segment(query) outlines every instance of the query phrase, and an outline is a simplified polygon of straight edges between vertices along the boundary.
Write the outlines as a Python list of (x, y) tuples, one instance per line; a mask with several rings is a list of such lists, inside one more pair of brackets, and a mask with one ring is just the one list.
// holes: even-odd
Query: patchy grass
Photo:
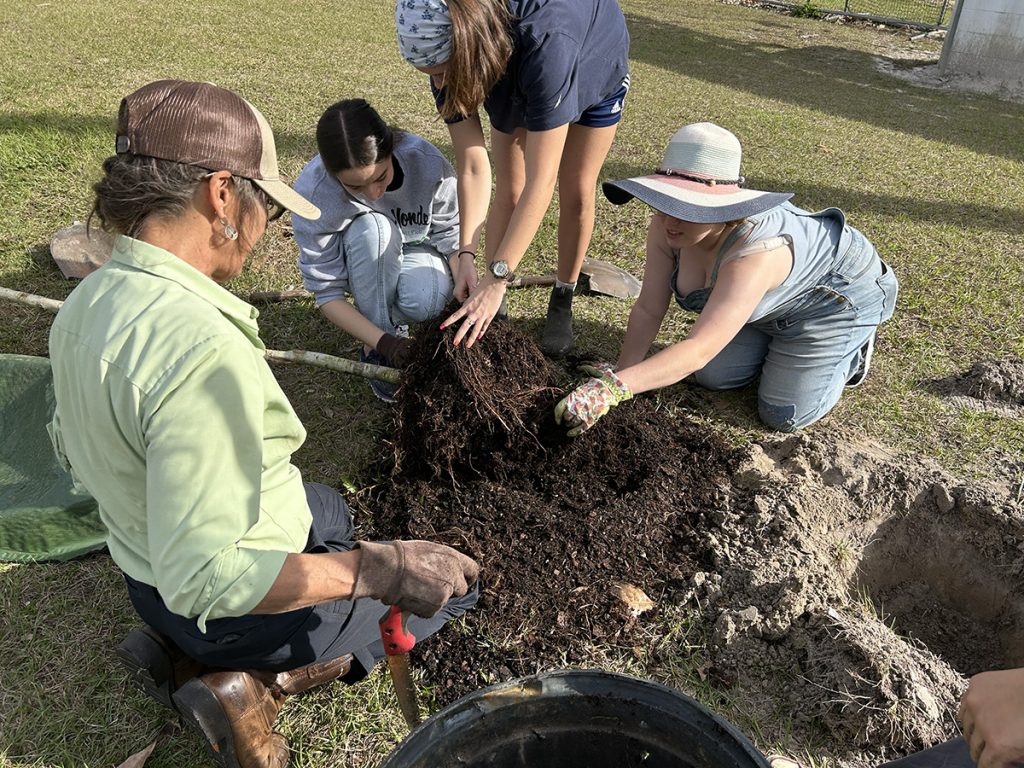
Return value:
[[(965, 369), (980, 357), (1024, 355), (1024, 258), (1024, 185), (1021, 181), (1020, 105), (909, 86), (876, 71), (873, 58), (939, 52), (935, 41), (909, 42), (905, 34), (798, 19), (705, 0), (622, 0), (632, 35), (632, 92), (604, 176), (620, 177), (647, 170), (658, 161), (669, 136), (683, 123), (712, 119), (740, 135), (746, 152), (744, 171), (752, 187), (796, 192), (796, 202), (808, 208), (841, 206), (895, 268), (903, 287), (897, 315), (880, 333), (874, 368), (865, 386), (849, 394), (815, 432), (848, 425), (898, 448), (919, 450), (959, 472), (984, 473), (998, 456), (1019, 456), (1024, 427), (1019, 421), (950, 408), (920, 384)], [(72, 290), (49, 259), (47, 244), (53, 231), (89, 214), (89, 186), (113, 145), (113, 120), (122, 95), (160, 76), (207, 79), (236, 90), (259, 106), (276, 129), (283, 173), (293, 179), (314, 151), (313, 128), (322, 108), (341, 97), (364, 96), (388, 119), (451, 149), (423, 78), (398, 59), (388, 4), (355, 0), (329, 8), (291, 0), (270, 6), (245, 0), (218, 0), (199, 9), (187, 0), (141, 5), (122, 0), (57, 3), (11, 0), (0, 11), (0, 188), (6, 216), (0, 235), (0, 285), (58, 298)], [(115, 567), (105, 555), (68, 564), (0, 567), (0, 659), (0, 766), (111, 766), (142, 746), (164, 721), (165, 712), (127, 686), (113, 655), (113, 646), (135, 622)], [(298, 367), (280, 367), (277, 373), (311, 435), (295, 460), (308, 479), (359, 488), (376, 482), (374, 467), (387, 450), (388, 414), (360, 379)], [(300, 766), (375, 765), (404, 731), (385, 673), (352, 688), (330, 687), (289, 704), (281, 720)], [(666, 680), (735, 719), (763, 745), (789, 747), (786, 720), (752, 722), (738, 703), (700, 678), (700, 641), (682, 615), (669, 617), (676, 648), (642, 648), (627, 658), (595, 646), (594, 663)], [(268, 345), (355, 356), (354, 344), (319, 317), (308, 300), (264, 307), (260, 323)], [(617, 209), (601, 199), (592, 253), (641, 273), (646, 212), (638, 203)], [(664, 408), (699, 401), (709, 420), (742, 440), (759, 434), (751, 393), (702, 394), (685, 383), (658, 393)], [(278, 224), (259, 247), (260, 265), (229, 286), (241, 295), (300, 283), (287, 224)], [(578, 300), (579, 351), (614, 358), (630, 307), (613, 299)], [(45, 354), (49, 317), (37, 310), (0, 305), (0, 352)], [(157, 766), (203, 765), (202, 751), (189, 734), (165, 739), (149, 762)], [(524, 289), (510, 296), (511, 317), (526, 329), (538, 332), (547, 295)], [(552, 208), (525, 264), (525, 271), (546, 272), (554, 265), (556, 210)], [(659, 340), (668, 344), (684, 335), (690, 319), (672, 309)]]

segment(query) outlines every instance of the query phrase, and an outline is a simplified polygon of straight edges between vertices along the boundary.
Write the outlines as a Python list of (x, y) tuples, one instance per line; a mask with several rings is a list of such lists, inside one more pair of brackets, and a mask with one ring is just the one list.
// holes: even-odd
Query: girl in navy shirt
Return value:
[[(615, 135), (628, 85), (628, 32), (617, 0), (399, 0), (396, 12), (399, 46), (403, 57), (430, 77), (438, 108), (450, 131), (456, 158), (461, 229), (460, 251), (469, 259), (476, 253), (486, 218), (486, 271), (464, 305), (444, 322), (445, 327), (461, 321), (454, 340), (471, 346), (486, 330), (501, 306), (506, 288), (545, 215), (557, 181), (559, 190), (558, 268), (541, 345), (550, 356), (564, 355), (572, 344), (571, 297), (592, 235), (597, 177)], [(483, 105), (491, 122), (491, 154), (489, 158), (478, 110)], [(489, 209), (492, 160), (496, 179), (494, 204)]]

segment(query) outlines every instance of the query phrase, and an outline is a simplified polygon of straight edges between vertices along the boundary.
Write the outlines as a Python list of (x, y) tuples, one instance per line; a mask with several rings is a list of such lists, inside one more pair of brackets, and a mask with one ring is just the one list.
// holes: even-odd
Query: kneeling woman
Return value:
[[(813, 214), (789, 203), (790, 194), (763, 192), (740, 188), (741, 144), (733, 134), (709, 122), (682, 127), (672, 138), (662, 164), (653, 175), (603, 183), (608, 200), (620, 205), (636, 197), (656, 210), (648, 230), (646, 266), (641, 295), (632, 310), (616, 370), (592, 370), (599, 375), (577, 388), (556, 406), (556, 419), (576, 435), (593, 425), (608, 409), (638, 393), (670, 385), (692, 374), (699, 385), (718, 390), (742, 387), (759, 377), (758, 402), (761, 421), (775, 430), (794, 431), (815, 422), (834, 407), (845, 387), (859, 385), (868, 371), (877, 326), (893, 315), (898, 286), (894, 274), (863, 234), (846, 224), (843, 213), (834, 207)], [(673, 297), (682, 308), (699, 314), (686, 338), (646, 358)]]
[[(399, 368), (407, 362), (410, 345), (403, 325), (438, 317), (453, 295), (463, 301), (478, 283), (471, 252), (459, 257), (459, 217), (454, 170), (437, 148), (418, 136), (389, 127), (364, 99), (351, 99), (334, 104), (325, 111), (317, 126), (318, 155), (309, 162), (298, 178), (296, 189), (322, 210), (321, 218), (314, 222), (296, 218), (293, 223), (305, 287), (314, 292), (319, 308), (330, 321), (363, 342), (362, 361)], [(393, 402), (394, 386), (371, 379), (371, 386), (379, 398)]]

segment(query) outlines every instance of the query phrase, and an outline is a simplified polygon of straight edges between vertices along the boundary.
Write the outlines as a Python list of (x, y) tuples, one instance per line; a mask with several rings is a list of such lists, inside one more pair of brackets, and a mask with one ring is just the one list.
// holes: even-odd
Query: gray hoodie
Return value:
[(352, 196), (335, 177), (327, 171), (318, 155), (307, 164), (293, 187), (321, 210), (321, 217), (315, 222), (293, 215), (292, 223), (299, 252), (298, 261), (305, 287), (314, 293), (318, 306), (348, 294), (348, 272), (341, 234), (357, 216), (372, 211), (384, 214), (398, 225), (404, 245), (428, 244), (445, 259), (457, 250), (459, 242), (459, 221), (455, 173), (450, 164), (435, 146), (415, 134), (402, 133), (396, 144), (393, 156), (402, 175), (400, 186), (389, 190), (378, 200), (368, 203)]

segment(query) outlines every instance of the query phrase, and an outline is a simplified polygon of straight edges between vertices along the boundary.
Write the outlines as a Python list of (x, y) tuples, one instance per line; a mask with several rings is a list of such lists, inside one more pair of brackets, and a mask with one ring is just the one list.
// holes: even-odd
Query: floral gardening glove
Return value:
[(601, 361), (590, 361), (581, 363), (577, 366), (577, 370), (590, 376), (599, 378), (615, 372), (615, 367), (609, 363)]
[(632, 398), (633, 394), (626, 384), (613, 372), (609, 372), (598, 378), (593, 378), (576, 388), (556, 405), (554, 414), (556, 423), (560, 424), (564, 423), (571, 428), (568, 432), (569, 437), (576, 437), (591, 427), (613, 407)]

